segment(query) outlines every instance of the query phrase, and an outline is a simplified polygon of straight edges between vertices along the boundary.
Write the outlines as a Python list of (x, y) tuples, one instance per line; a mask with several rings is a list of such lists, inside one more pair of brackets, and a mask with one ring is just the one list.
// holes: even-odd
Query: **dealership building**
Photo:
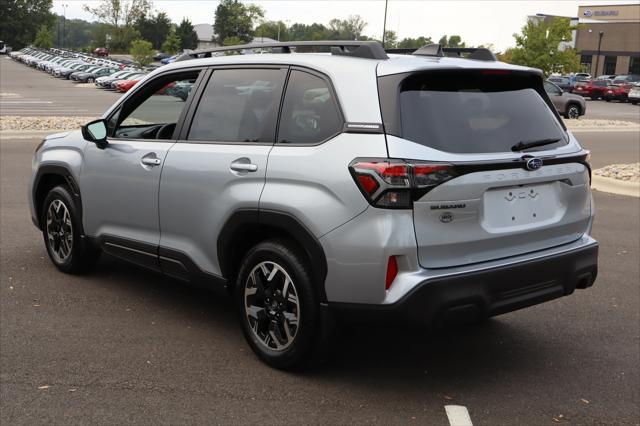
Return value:
[(573, 28), (571, 40), (560, 43), (559, 49), (574, 48), (579, 52), (583, 70), (594, 76), (606, 74), (640, 74), (640, 4), (627, 4), (625, 5), (603, 5), (579, 6), (577, 17), (571, 17), (540, 14), (529, 16), (528, 21), (536, 23), (543, 21), (547, 22), (556, 18), (562, 18), (569, 19)]
[(575, 47), (581, 56), (581, 62), (584, 68), (594, 76), (606, 74), (640, 74), (640, 4), (629, 4), (625, 5), (604, 5), (580, 6), (578, 12), (578, 25), (575, 37)]

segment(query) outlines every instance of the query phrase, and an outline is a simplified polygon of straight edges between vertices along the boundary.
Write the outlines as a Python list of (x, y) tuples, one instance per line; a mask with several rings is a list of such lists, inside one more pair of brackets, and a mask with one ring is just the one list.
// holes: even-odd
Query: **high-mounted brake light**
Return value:
[(413, 202), (435, 187), (456, 176), (453, 166), (446, 164), (423, 163), (386, 159), (369, 159), (365, 161), (354, 160), (349, 167), (351, 172), (359, 187), (369, 202), (376, 207), (405, 209), (412, 208)]

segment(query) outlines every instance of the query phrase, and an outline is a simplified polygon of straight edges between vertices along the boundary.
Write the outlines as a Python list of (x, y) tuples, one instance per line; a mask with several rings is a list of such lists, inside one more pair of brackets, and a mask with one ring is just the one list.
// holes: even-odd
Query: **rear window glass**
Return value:
[(416, 74), (405, 79), (401, 84), (399, 97), (401, 137), (438, 150), (459, 153), (479, 153), (511, 151), (511, 147), (519, 142), (535, 141), (545, 139), (559, 139), (555, 145), (545, 145), (544, 150), (566, 144), (565, 133), (558, 120), (540, 94), (532, 87), (540, 82), (537, 77), (523, 74), (486, 74), (479, 72), (455, 72), (448, 71)]

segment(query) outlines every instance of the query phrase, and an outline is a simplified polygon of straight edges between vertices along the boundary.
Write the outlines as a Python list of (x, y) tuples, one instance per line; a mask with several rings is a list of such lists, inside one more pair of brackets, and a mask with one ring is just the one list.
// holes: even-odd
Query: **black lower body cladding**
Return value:
[(493, 268), (427, 280), (421, 284), (399, 301), (391, 305), (377, 305), (329, 303), (330, 310), (340, 319), (392, 323), (407, 323), (434, 326), (477, 321), (493, 316), (513, 311), (571, 294), (577, 289), (589, 288), (596, 279), (597, 271), (598, 243), (586, 247), (563, 253)]

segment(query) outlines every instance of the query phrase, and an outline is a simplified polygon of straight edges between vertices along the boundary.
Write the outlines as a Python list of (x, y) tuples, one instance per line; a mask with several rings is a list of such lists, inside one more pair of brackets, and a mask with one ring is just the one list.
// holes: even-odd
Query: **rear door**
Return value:
[(159, 200), (161, 236), (160, 258), (164, 272), (177, 277), (191, 278), (200, 271), (220, 276), (217, 251), (217, 239), (223, 225), (234, 212), (241, 209), (256, 209), (264, 186), (268, 155), (275, 141), (276, 124), (287, 68), (280, 65), (248, 68), (219, 68), (212, 71), (204, 88), (194, 95), (199, 101), (190, 112), (178, 142), (168, 153), (160, 182), (160, 196)]
[[(444, 71), (393, 77), (388, 81), (381, 77), (382, 87), (395, 80), (397, 86), (397, 118), (387, 119), (394, 112), (383, 106), (386, 131), (394, 134), (387, 137), (390, 157), (414, 160), (446, 167), (446, 175), (435, 176), (431, 189), (414, 201), (414, 224), (421, 266), (434, 268), (457, 266), (503, 258), (568, 243), (579, 238), (588, 230), (590, 218), (589, 172), (579, 145), (566, 131), (546, 98), (540, 77), (534, 74), (497, 72), (493, 70), (455, 71)], [(518, 142), (546, 141), (547, 145), (528, 149), (513, 148)], [(389, 99), (380, 99), (384, 106)]]

